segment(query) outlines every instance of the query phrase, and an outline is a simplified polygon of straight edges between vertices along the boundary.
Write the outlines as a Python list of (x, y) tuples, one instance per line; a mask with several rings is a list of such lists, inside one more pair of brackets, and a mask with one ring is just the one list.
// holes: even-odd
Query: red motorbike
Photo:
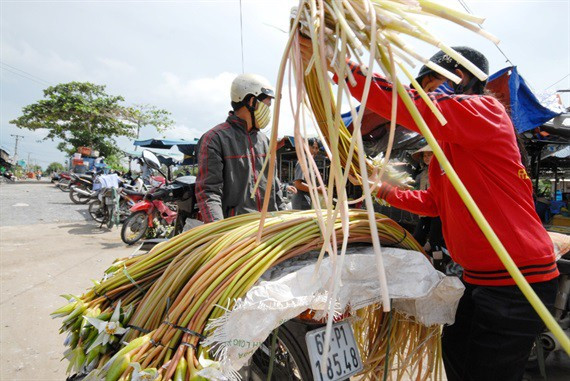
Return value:
[(159, 189), (153, 188), (143, 199), (130, 208), (132, 214), (124, 221), (121, 233), (121, 239), (127, 244), (132, 245), (144, 237), (163, 238), (169, 237), (173, 233), (177, 215), (176, 207), (166, 202), (165, 199), (169, 197), (169, 189)]
[(143, 160), (149, 167), (158, 171), (165, 176), (165, 186), (158, 189), (154, 188), (139, 202), (131, 208), (132, 215), (125, 220), (121, 233), (122, 241), (128, 244), (132, 244), (144, 237), (157, 238), (160, 240), (148, 240), (147, 243), (169, 238), (186, 230), (202, 223), (197, 206), (194, 192), (195, 176), (183, 176), (172, 180), (170, 174), (170, 168), (166, 176), (161, 172), (159, 159), (152, 152), (145, 150), (142, 154)]
[(70, 188), (71, 181), (71, 177), (69, 173), (65, 172), (63, 172), (58, 175), (58, 180), (55, 185), (61, 190), (65, 192), (69, 192)]

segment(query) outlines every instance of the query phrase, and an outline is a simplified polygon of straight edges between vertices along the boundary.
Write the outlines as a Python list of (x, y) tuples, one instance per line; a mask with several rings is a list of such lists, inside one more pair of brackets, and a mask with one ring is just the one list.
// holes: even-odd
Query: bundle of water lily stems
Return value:
[[(375, 185), (371, 186), (368, 179), (371, 174), (378, 180), (395, 180), (385, 177), (394, 137), (398, 100), (406, 107), (445, 173), (509, 273), (546, 325), (570, 355), (570, 341), (523, 276), (461, 181), (440, 147), (397, 74), (403, 73), (442, 125), (447, 121), (414, 78), (406, 66), (424, 65), (459, 84), (460, 78), (417, 53), (407, 42), (414, 39), (429, 44), (444, 52), (482, 81), (488, 77), (472, 63), (429, 32), (418, 16), (446, 20), (468, 29), (498, 44), (498, 40), (480, 27), (485, 19), (449, 8), (428, 0), (302, 0), (292, 15), (290, 36), (281, 62), (277, 84), (277, 93), (281, 92), (288, 63), (289, 70), (290, 88), (296, 88), (296, 95), (291, 94), (291, 105), (295, 119), (295, 146), (317, 213), (324, 237), (324, 249), (332, 256), (337, 255), (331, 230), (338, 213), (345, 222), (349, 203), (346, 192), (347, 179), (362, 185), (376, 255), (379, 279), (383, 290), (382, 308), (387, 312), (390, 308), (379, 241), (374, 239), (375, 231), (372, 194)], [(375, 66), (379, 68), (398, 90), (392, 92), (392, 113), (388, 146), (379, 172), (371, 163), (364, 153), (360, 129)], [(325, 149), (331, 161), (325, 205), (320, 205), (317, 189), (325, 187), (306, 143), (306, 120), (312, 121), (325, 144)], [(359, 111), (352, 103), (349, 87), (356, 83), (346, 58), (349, 56), (356, 60), (366, 77)], [(273, 179), (281, 97), (276, 97), (270, 148), (272, 153), (265, 163), (269, 165), (269, 184)], [(345, 101), (349, 104), (353, 118), (353, 132), (352, 137), (343, 122), (340, 110)], [(312, 58), (305, 64), (300, 53), (300, 36), (312, 40)], [(329, 313), (331, 317), (340, 281), (335, 283), (330, 289)], [(335, 98), (328, 71), (333, 71), (339, 79)], [(326, 358), (332, 323), (329, 319), (322, 360)], [(364, 51), (368, 53), (367, 67), (361, 64)], [(264, 206), (266, 211), (271, 190), (267, 188)], [(321, 207), (327, 210), (328, 220), (317, 212)], [(339, 262), (343, 261), (344, 243)], [(260, 232), (263, 228), (264, 218), (262, 214)], [(345, 227), (344, 241), (349, 235)]]
[[(300, 212), (279, 212), (266, 220), (261, 240), (257, 244), (257, 233), (260, 215), (255, 213), (231, 218), (192, 229), (153, 249), (150, 253), (118, 261), (108, 269), (104, 278), (80, 297), (68, 295), (68, 304), (53, 313), (54, 317), (65, 317), (61, 330), (68, 333), (66, 358), (70, 361), (69, 371), (91, 372), (86, 380), (139, 380), (143, 379), (178, 380), (198, 379), (195, 372), (210, 364), (208, 350), (200, 345), (201, 339), (208, 334), (207, 323), (223, 315), (226, 306), (231, 307), (236, 298), (243, 297), (266, 270), (283, 261), (322, 247), (323, 239), (314, 211)], [(389, 357), (389, 363), (400, 364), (408, 360), (410, 367), (402, 366), (400, 371), (424, 377), (436, 374), (438, 367), (439, 326), (427, 328), (400, 314), (393, 312), (390, 324), (384, 324), (388, 316), (374, 305), (356, 312), (362, 318), (356, 321), (355, 331), (363, 356), (365, 371), (372, 379), (383, 373), (387, 347), (391, 346), (394, 355)], [(420, 251), (419, 245), (408, 233), (393, 221), (381, 215), (376, 215), (376, 225), (382, 243)], [(371, 234), (366, 211), (355, 210), (348, 213), (349, 242), (371, 242)], [(340, 239), (343, 233), (341, 220), (337, 217), (333, 234)]]

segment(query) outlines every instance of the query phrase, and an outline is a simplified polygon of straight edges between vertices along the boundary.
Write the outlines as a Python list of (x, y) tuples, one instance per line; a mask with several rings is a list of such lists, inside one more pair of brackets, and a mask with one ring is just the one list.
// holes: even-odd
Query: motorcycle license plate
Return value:
[(324, 368), (321, 368), (321, 363), (324, 346), (326, 326), (321, 328), (308, 332), (305, 337), (307, 345), (314, 381), (333, 381), (345, 379), (361, 371), (363, 366), (357, 345), (355, 341), (352, 329), (348, 322), (339, 322), (332, 325), (332, 332), (328, 355)]

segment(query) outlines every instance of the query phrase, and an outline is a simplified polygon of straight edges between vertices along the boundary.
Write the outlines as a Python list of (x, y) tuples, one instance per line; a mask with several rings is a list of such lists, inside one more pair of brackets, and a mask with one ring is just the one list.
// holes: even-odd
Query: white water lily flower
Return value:
[(121, 303), (120, 300), (116, 307), (110, 320), (108, 321), (101, 320), (94, 317), (90, 317), (86, 316), (83, 318), (87, 319), (90, 324), (98, 330), (99, 334), (96, 339), (91, 345), (87, 351), (88, 354), (95, 347), (100, 344), (104, 345), (110, 342), (111, 338), (116, 335), (117, 336), (123, 335), (127, 330), (121, 326), (119, 321), (120, 315), (120, 307)]
[(159, 375), (157, 369), (153, 368), (147, 368), (141, 371), (141, 367), (139, 363), (134, 362), (129, 364), (134, 370), (132, 374), (132, 381), (153, 381), (158, 379)]

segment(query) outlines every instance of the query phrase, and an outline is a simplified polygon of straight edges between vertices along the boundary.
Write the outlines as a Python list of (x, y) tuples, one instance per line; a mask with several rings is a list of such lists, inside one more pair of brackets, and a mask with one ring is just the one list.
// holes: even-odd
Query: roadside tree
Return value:
[(141, 127), (152, 125), (161, 131), (173, 123), (169, 118), (169, 113), (151, 106), (139, 107), (127, 107), (122, 104), (124, 97), (107, 94), (104, 86), (86, 82), (70, 82), (50, 87), (44, 90), (44, 99), (23, 108), (21, 116), (9, 122), (18, 127), (33, 130), (46, 129), (47, 135), (43, 140), (52, 140), (59, 139), (58, 149), (69, 154), (76, 152), (77, 148), (83, 146), (89, 147), (99, 152), (101, 156), (109, 157), (119, 151), (116, 140), (119, 137), (135, 138)]
[(53, 162), (49, 164), (46, 169), (46, 174), (50, 174), (54, 172), (63, 172), (65, 169), (64, 165), (58, 162)]
[(150, 126), (154, 127), (158, 132), (162, 132), (172, 126), (174, 122), (171, 118), (171, 113), (167, 111), (148, 104), (140, 104), (125, 108), (124, 119), (129, 122), (132, 123), (136, 131), (136, 138), (138, 139), (140, 135), (140, 131), (143, 127)]

